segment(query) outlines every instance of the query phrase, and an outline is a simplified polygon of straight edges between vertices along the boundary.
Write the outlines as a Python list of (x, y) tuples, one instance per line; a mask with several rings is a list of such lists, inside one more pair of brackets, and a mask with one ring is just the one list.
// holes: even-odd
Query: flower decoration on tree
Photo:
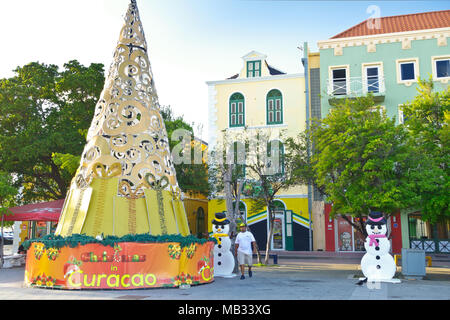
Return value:
[(193, 243), (188, 247), (186, 249), (186, 255), (188, 259), (192, 259), (192, 258), (194, 255), (197, 248), (197, 245), (194, 243)]
[(37, 286), (50, 287), (54, 287), (56, 283), (56, 279), (50, 276), (46, 276), (44, 272), (42, 275), (38, 275), (37, 277), (32, 280), (32, 284), (36, 285)]
[(173, 259), (177, 259), (176, 260), (180, 259), (182, 250), (181, 251), (181, 246), (177, 244), (169, 244), (168, 249), (169, 256)]
[(46, 250), (46, 254), (49, 260), (54, 261), (55, 261), (57, 257), (58, 257), (60, 253), (60, 249), (54, 248), (50, 248)]
[(35, 243), (34, 246), (34, 255), (37, 260), (41, 260), (40, 259), (45, 252), (44, 245), (40, 243)]

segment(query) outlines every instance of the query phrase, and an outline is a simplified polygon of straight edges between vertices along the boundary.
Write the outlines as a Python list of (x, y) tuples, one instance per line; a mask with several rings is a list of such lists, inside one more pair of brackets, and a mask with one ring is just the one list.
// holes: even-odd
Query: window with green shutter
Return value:
[(246, 155), (247, 149), (243, 142), (237, 141), (235, 142), (234, 142), (232, 146), (233, 150), (233, 163), (234, 165), (232, 175), (238, 178), (245, 178), (246, 172)]
[(244, 97), (242, 94), (238, 93), (234, 93), (230, 98), (229, 107), (229, 126), (232, 127), (240, 127), (245, 125), (245, 108)]
[[(268, 142), (267, 147), (267, 156), (269, 157), (269, 162), (268, 160), (267, 167), (269, 168), (276, 165), (278, 167), (273, 169), (275, 172), (275, 174), (282, 175), (284, 175), (285, 171), (284, 158), (284, 144), (281, 142), (277, 140), (273, 140)], [(272, 154), (276, 149), (278, 149), (278, 159), (276, 162), (272, 162), (270, 158), (275, 156), (276, 155)], [(273, 148), (272, 146), (273, 143)], [(276, 146), (277, 143), (277, 147)]]
[(273, 124), (282, 124), (283, 122), (283, 109), (282, 96), (280, 91), (275, 89), (272, 89), (267, 95), (267, 104), (266, 108), (267, 118), (267, 123), (268, 125)]
[(259, 60), (257, 61), (248, 61), (247, 64), (247, 78), (254, 77), (260, 77), (261, 75), (261, 61)]

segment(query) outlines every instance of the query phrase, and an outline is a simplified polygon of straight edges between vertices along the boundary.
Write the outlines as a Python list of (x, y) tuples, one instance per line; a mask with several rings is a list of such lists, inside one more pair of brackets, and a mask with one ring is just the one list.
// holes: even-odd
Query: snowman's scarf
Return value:
[(372, 246), (373, 244), (377, 245), (376, 239), (379, 238), (386, 238), (386, 235), (382, 234), (371, 234), (373, 235), (368, 235), (369, 239), (370, 239), (369, 246)]
[(217, 239), (218, 244), (221, 244), (221, 241), (218, 239), (221, 237), (227, 237), (230, 235), (223, 233), (216, 233), (211, 236)]

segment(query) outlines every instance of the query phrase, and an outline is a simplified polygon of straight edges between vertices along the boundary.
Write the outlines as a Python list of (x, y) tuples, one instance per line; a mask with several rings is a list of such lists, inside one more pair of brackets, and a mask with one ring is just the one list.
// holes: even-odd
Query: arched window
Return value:
[(206, 232), (206, 230), (205, 226), (206, 226), (205, 222), (205, 218), (204, 209), (201, 207), (199, 207), (197, 211), (197, 237), (202, 238), (204, 233)]
[[(284, 147), (283, 143), (277, 140), (273, 140), (268, 142), (267, 147), (267, 154), (268, 158), (267, 167), (272, 169), (272, 174), (279, 174), (283, 175), (285, 173), (284, 156)], [(277, 152), (274, 150), (278, 150), (278, 158), (274, 152)]]
[(277, 212), (284, 212), (285, 208), (285, 206), (283, 202), (279, 200), (274, 200), (273, 203), (273, 210)]
[(283, 109), (282, 96), (280, 91), (276, 89), (272, 89), (267, 95), (267, 104), (266, 108), (267, 118), (267, 123), (268, 125), (273, 124), (282, 124), (283, 122)]
[(245, 110), (244, 97), (242, 94), (238, 93), (234, 93), (230, 98), (229, 105), (229, 126), (232, 127), (237, 127), (244, 126), (245, 124)]

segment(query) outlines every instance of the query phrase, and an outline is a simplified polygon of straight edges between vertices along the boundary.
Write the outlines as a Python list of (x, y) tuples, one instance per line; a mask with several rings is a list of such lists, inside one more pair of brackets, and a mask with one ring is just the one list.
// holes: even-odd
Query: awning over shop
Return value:
[(60, 200), (57, 200), (48, 202), (44, 202), (9, 208), (9, 211), (13, 213), (4, 215), (4, 221), (58, 221), (61, 213), (64, 202), (64, 198)]

